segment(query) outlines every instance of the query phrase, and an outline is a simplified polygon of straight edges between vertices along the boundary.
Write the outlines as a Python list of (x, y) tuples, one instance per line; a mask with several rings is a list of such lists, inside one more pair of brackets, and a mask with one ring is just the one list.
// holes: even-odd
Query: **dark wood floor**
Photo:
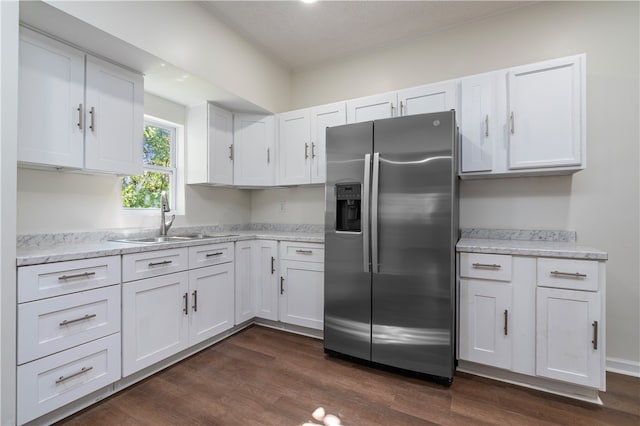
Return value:
[(370, 368), (324, 355), (321, 341), (258, 326), (254, 326), (163, 371), (60, 423), (67, 425), (299, 425), (313, 420), (312, 413), (318, 406), (340, 418), (343, 425), (480, 425), (484, 424), (525, 425), (561, 424), (566, 425), (640, 425), (640, 379), (614, 374), (607, 374), (608, 391), (601, 395), (605, 406), (596, 406), (462, 373), (456, 375), (452, 386), (448, 388), (428, 381)]

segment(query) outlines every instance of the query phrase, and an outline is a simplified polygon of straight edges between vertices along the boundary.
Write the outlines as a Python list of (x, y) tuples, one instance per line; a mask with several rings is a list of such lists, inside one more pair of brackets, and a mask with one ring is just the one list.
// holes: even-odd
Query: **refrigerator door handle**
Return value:
[(364, 165), (363, 192), (361, 196), (362, 200), (361, 221), (363, 240), (363, 272), (370, 273), (369, 249), (370, 242), (369, 233), (369, 220), (370, 198), (370, 187), (371, 165), (371, 154), (366, 154), (364, 158)]
[(378, 151), (373, 156), (373, 172), (371, 194), (371, 253), (372, 273), (379, 273), (378, 244), (378, 199), (379, 177), (379, 167), (380, 163)]

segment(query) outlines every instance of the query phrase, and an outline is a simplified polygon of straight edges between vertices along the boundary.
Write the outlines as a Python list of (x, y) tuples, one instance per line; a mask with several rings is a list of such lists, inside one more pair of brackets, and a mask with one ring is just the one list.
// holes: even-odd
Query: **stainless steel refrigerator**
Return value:
[(341, 354), (380, 364), (451, 380), (454, 372), (455, 286), (455, 264), (454, 247), (458, 237), (458, 216), (456, 140), (457, 134), (454, 110), (359, 123), (328, 128), (326, 135), (327, 165), (325, 224), (325, 283), (324, 347), (327, 354)]

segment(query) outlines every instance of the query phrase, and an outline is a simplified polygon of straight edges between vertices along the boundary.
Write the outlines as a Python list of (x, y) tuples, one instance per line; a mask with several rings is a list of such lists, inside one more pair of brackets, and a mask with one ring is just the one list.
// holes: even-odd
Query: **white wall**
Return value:
[(325, 207), (324, 198), (324, 186), (314, 186), (312, 187), (300, 187), (256, 190), (252, 190), (251, 203), (251, 223), (317, 224), (324, 224), (324, 211)]
[[(102, 229), (159, 227), (159, 213), (143, 214), (139, 212), (129, 213), (122, 210), (120, 201), (121, 181), (117, 176), (80, 174), (64, 172), (19, 169), (17, 188), (18, 234), (87, 231)], [(185, 186), (185, 213), (176, 217), (175, 226), (248, 223), (250, 219), (251, 195), (249, 191), (201, 186)], [(185, 121), (185, 110), (183, 106), (153, 95), (145, 94), (145, 113), (160, 118), (184, 125)]]
[(290, 74), (286, 67), (240, 37), (196, 2), (174, 1), (46, 1), (51, 5), (67, 13), (197, 76), (269, 111), (281, 111), (288, 107), (290, 91)]
[(15, 228), (16, 218), (15, 200), (16, 194), (17, 125), (18, 37), (18, 2), (0, 1), (0, 280), (1, 284), (0, 289), (0, 424), (4, 425), (15, 424), (16, 334), (15, 320), (16, 316), (16, 248), (15, 244), (16, 232)]
[[(544, 177), (465, 181), (461, 182), (461, 227), (473, 227), (577, 230), (580, 243), (597, 247), (609, 252), (607, 302), (607, 356), (640, 363), (640, 291), (638, 261), (640, 257), (639, 232), (639, 85), (639, 4), (635, 2), (546, 2), (409, 42), (397, 47), (391, 47), (295, 73), (292, 77), (292, 109), (356, 97), (584, 52), (587, 56), (587, 169), (569, 177)], [(254, 206), (269, 212), (278, 211), (274, 206), (257, 202), (254, 196)], [(318, 202), (311, 202), (303, 216), (312, 214)], [(276, 214), (260, 218), (264, 221), (277, 218)], [(254, 208), (251, 217), (264, 216)]]

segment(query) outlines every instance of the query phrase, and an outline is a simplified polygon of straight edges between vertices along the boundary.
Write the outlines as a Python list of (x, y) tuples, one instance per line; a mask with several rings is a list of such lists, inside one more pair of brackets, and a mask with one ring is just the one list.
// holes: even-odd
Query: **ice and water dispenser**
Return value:
[(336, 231), (353, 232), (361, 232), (361, 184), (356, 183), (350, 184), (336, 184), (336, 197), (337, 203), (336, 216)]

